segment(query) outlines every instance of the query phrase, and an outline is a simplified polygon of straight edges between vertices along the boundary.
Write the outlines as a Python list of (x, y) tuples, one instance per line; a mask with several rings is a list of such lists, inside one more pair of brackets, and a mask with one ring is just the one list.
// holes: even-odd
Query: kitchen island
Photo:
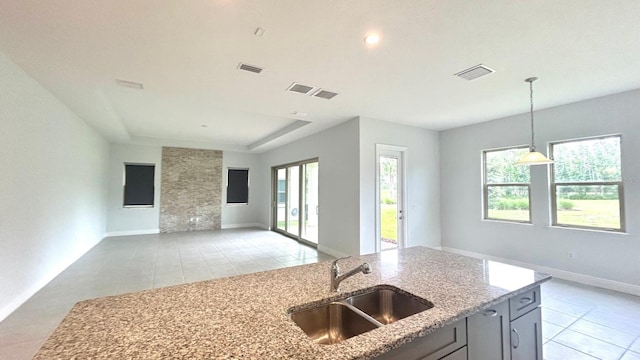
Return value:
[[(494, 262), (421, 247), (416, 247), (341, 260), (342, 269), (349, 269), (368, 261), (373, 271), (369, 274), (359, 274), (342, 281), (339, 293), (331, 292), (329, 284), (330, 262), (325, 262), (163, 288), (84, 301), (77, 304), (41, 348), (34, 359), (316, 359), (371, 359), (425, 336), (515, 296), (532, 290), (551, 277), (547, 274)], [(314, 343), (290, 318), (289, 311), (311, 303), (341, 298), (350, 293), (380, 284), (391, 285), (433, 303), (433, 308), (332, 345)]]

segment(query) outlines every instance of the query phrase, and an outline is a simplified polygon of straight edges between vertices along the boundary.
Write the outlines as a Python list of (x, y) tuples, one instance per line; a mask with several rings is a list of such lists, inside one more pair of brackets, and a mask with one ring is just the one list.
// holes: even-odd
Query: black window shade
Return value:
[(249, 169), (228, 169), (227, 194), (227, 204), (248, 204), (249, 182)]
[(127, 164), (125, 167), (124, 205), (125, 206), (154, 206), (154, 181), (155, 165), (136, 165)]

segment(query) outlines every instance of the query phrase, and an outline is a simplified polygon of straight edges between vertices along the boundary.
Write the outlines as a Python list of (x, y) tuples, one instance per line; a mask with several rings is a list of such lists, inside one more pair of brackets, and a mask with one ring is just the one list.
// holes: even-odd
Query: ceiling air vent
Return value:
[(331, 99), (337, 95), (339, 94), (337, 93), (328, 91), (320, 89), (320, 90), (317, 91), (311, 96), (325, 99)]
[(487, 67), (481, 64), (475, 66), (457, 73), (453, 76), (458, 76), (467, 80), (474, 80), (478, 78), (495, 72), (494, 70)]
[(288, 89), (287, 87), (287, 91), (300, 93), (303, 94), (307, 94), (312, 91), (315, 87), (299, 84), (297, 83), (293, 83)]
[(238, 69), (250, 72), (257, 73), (261, 73), (262, 70), (263, 72), (263, 68), (243, 63), (239, 63), (238, 68)]
[(124, 87), (141, 90), (145, 88), (144, 87), (142, 83), (139, 83), (131, 81), (126, 80), (116, 79), (116, 83), (121, 86)]

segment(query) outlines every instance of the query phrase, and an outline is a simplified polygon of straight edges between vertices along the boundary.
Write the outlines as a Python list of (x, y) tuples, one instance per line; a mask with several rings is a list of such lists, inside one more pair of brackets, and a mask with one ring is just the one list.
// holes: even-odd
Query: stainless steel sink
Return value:
[(321, 344), (334, 344), (404, 318), (432, 308), (433, 304), (428, 301), (414, 296), (398, 288), (388, 285), (381, 285), (366, 289), (337, 300), (331, 301), (310, 307), (302, 306), (302, 310), (290, 310), (289, 314), (292, 320), (315, 342)]
[(291, 313), (291, 317), (296, 324), (314, 341), (320, 344), (334, 344), (349, 338), (377, 328), (379, 325), (363, 316), (360, 315), (350, 307), (343, 303), (337, 302), (333, 302), (306, 310)]
[(388, 324), (429, 309), (434, 306), (431, 302), (414, 297), (396, 288), (389, 286), (381, 286), (359, 295), (352, 296), (346, 299), (347, 302), (372, 317), (379, 322), (383, 324)]

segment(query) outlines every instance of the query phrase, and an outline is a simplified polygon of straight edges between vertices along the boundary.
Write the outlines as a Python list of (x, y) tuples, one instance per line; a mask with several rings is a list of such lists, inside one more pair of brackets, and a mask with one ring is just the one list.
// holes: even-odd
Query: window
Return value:
[(484, 177), (483, 191), (484, 201), (484, 219), (491, 220), (502, 220), (520, 222), (531, 222), (530, 211), (530, 171), (528, 166), (517, 166), (513, 164), (529, 151), (529, 147), (513, 147), (504, 149), (483, 151)]
[(227, 204), (248, 204), (249, 186), (249, 169), (228, 168), (227, 185)]
[(624, 231), (623, 188), (621, 169), (621, 136), (615, 136), (601, 137), (551, 143), (550, 154), (554, 160), (551, 177), (552, 219), (552, 225), (618, 231)]
[(278, 179), (277, 182), (277, 202), (280, 203), (284, 203), (286, 200), (286, 179)]
[(125, 164), (124, 189), (124, 196), (123, 207), (154, 207), (154, 181), (155, 165)]

